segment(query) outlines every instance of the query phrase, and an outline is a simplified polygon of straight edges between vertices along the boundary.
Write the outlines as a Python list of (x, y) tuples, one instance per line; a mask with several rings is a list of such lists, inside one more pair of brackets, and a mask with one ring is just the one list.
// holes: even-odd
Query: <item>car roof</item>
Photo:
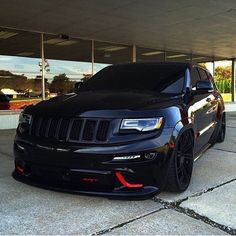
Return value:
[(136, 67), (134, 66), (145, 65), (175, 65), (175, 66), (177, 65), (182, 66), (191, 67), (196, 63), (188, 62), (155, 62), (151, 61), (149, 62), (136, 62), (124, 63), (109, 65), (112, 67), (125, 66), (127, 65), (132, 66)]

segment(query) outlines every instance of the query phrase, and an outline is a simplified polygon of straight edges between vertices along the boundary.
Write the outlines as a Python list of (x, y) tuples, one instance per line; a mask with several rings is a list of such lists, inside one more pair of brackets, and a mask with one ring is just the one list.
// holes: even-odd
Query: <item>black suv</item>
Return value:
[(75, 93), (56, 97), (28, 107), (21, 113), (14, 144), (15, 168), (13, 176), (17, 179), (30, 184), (56, 190), (105, 196), (146, 198), (152, 196), (164, 189), (177, 192), (183, 192), (188, 187), (191, 178), (193, 163), (207, 148), (215, 143), (224, 141), (225, 133), (225, 113), (224, 103), (215, 85), (211, 74), (205, 69), (199, 66), (188, 63), (133, 63), (108, 66), (96, 74), (79, 88)]

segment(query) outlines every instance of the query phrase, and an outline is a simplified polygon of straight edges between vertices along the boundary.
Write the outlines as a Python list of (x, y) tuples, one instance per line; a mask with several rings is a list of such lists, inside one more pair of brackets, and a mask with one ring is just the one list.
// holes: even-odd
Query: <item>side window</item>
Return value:
[(213, 80), (213, 77), (209, 71), (207, 71), (207, 73), (209, 80)]
[(204, 70), (200, 68), (198, 68), (199, 73), (201, 78), (201, 80), (209, 80), (208, 76), (205, 70)]
[(199, 73), (198, 72), (196, 68), (194, 66), (191, 71), (191, 86), (193, 90), (196, 90), (196, 85), (197, 81), (201, 80), (200, 79)]
[(216, 89), (217, 91), (217, 86), (216, 85), (213, 77), (210, 72), (207, 71), (208, 77), (211, 82), (212, 82), (214, 89)]

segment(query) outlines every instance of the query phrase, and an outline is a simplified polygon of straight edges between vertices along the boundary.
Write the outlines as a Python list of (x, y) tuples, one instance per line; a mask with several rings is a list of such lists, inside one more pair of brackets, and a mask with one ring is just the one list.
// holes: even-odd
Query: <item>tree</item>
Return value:
[(230, 80), (231, 78), (231, 66), (227, 66), (223, 67), (221, 66), (217, 66), (219, 67), (216, 67), (215, 71), (215, 75), (216, 79), (220, 80), (223, 79)]
[(229, 66), (221, 67), (223, 66), (217, 66), (215, 70), (215, 74), (214, 78), (218, 88), (221, 93), (230, 93), (231, 87), (231, 67)]
[(83, 74), (84, 77), (80, 80), (84, 83), (87, 82), (92, 76), (92, 74)]
[(73, 91), (74, 85), (75, 82), (71, 81), (70, 80), (66, 75), (67, 74), (63, 73), (56, 76), (54, 76), (53, 80), (50, 85), (49, 90), (50, 88), (50, 92), (58, 93), (61, 94), (65, 94)]
[(0, 89), (7, 88), (13, 89), (19, 92), (21, 92), (27, 89), (27, 78), (24, 74), (20, 75), (17, 75), (12, 73), (8, 71), (2, 70), (0, 70)]
[(206, 64), (207, 63), (198, 63), (199, 65), (206, 69), (207, 69)]

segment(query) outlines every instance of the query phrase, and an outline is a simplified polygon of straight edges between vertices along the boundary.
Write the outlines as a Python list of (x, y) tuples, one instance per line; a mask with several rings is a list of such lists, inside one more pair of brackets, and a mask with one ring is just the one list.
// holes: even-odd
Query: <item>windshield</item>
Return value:
[(109, 66), (103, 69), (96, 74), (83, 85), (81, 89), (82, 91), (97, 90), (137, 90), (154, 92), (161, 93), (169, 93), (180, 94), (182, 91), (184, 83), (184, 78), (186, 66), (185, 64), (170, 64), (133, 64), (119, 65)]

